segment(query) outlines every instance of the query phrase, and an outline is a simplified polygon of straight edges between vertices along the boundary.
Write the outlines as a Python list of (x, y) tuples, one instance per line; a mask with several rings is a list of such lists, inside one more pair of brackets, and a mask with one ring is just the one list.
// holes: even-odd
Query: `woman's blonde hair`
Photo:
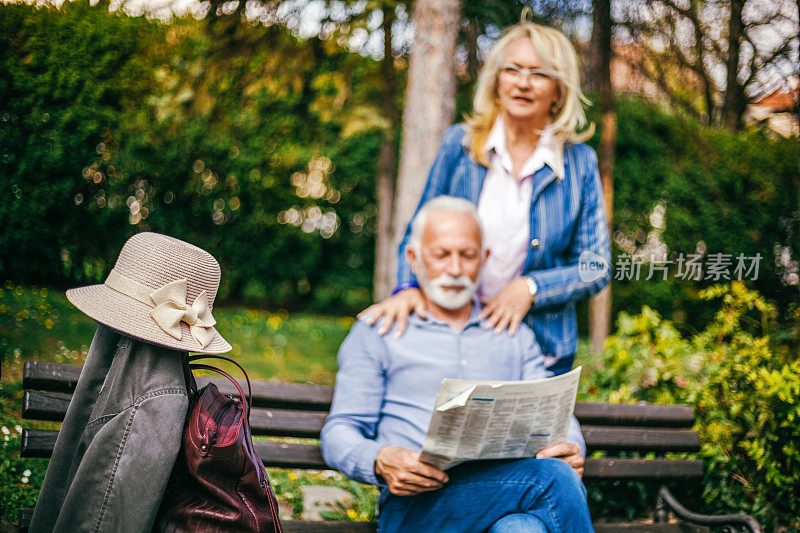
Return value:
[(470, 154), (473, 159), (485, 166), (489, 165), (484, 147), (500, 110), (497, 92), (498, 76), (505, 52), (509, 44), (521, 38), (529, 38), (542, 63), (541, 67), (553, 72), (559, 88), (559, 99), (553, 110), (551, 118), (551, 125), (557, 138), (563, 142), (581, 142), (591, 137), (594, 131), (594, 124), (588, 124), (583, 105), (590, 103), (581, 90), (577, 55), (573, 46), (565, 35), (556, 29), (523, 20), (523, 21), (506, 29), (501, 37), (490, 50), (478, 78), (473, 105), (473, 114), (468, 117)]

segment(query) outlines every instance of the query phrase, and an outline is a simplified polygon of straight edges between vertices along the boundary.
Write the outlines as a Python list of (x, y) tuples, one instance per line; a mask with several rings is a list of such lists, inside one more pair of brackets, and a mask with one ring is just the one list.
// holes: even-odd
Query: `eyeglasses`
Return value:
[(530, 68), (532, 69), (523, 68), (513, 64), (502, 64), (499, 70), (500, 77), (507, 81), (517, 83), (524, 80), (533, 84), (546, 82), (554, 78), (555, 75), (552, 71), (538, 68)]

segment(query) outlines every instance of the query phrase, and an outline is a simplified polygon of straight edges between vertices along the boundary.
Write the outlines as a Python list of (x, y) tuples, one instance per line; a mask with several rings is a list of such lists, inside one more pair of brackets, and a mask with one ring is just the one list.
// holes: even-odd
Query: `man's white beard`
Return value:
[[(422, 288), (428, 298), (441, 307), (452, 310), (461, 308), (471, 300), (478, 285), (465, 275), (454, 277), (444, 274), (432, 280), (419, 280)], [(462, 287), (460, 290), (444, 289), (443, 286), (454, 287)]]

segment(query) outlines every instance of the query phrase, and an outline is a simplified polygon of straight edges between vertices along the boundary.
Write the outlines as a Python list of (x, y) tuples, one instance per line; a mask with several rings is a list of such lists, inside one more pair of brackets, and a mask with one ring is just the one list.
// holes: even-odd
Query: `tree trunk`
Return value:
[(391, 132), (385, 132), (379, 154), (376, 182), (377, 213), (376, 228), (376, 238), (373, 299), (378, 302), (390, 295), (395, 282), (395, 257), (396, 251), (393, 239), (392, 210), (396, 182), (395, 178), (396, 160), (396, 146)]
[(385, 5), (383, 9), (384, 54), (381, 64), (383, 81), (382, 94), (382, 113), (386, 122), (377, 164), (376, 181), (376, 199), (377, 205), (376, 238), (373, 295), (375, 301), (380, 301), (390, 294), (394, 280), (394, 259), (395, 251), (393, 242), (392, 213), (396, 181), (397, 148), (395, 141), (395, 133), (398, 123), (398, 112), (395, 99), (395, 76), (394, 59), (392, 53), (392, 24), (394, 20), (394, 9)]
[(588, 92), (600, 92), (600, 78), (602, 70), (602, 65), (603, 55), (601, 52), (603, 26), (597, 20), (598, 2), (595, 2), (593, 10), (593, 25), (589, 45), (586, 56), (586, 66), (584, 70), (583, 85)]
[(728, 55), (726, 59), (726, 86), (723, 111), (725, 126), (732, 133), (739, 129), (746, 104), (744, 89), (738, 82), (741, 42), (744, 31), (744, 26), (742, 15), (745, 0), (731, 0), (731, 9), (728, 32)]
[[(415, 0), (412, 15), (416, 25), (415, 36), (409, 64), (403, 120), (402, 146), (393, 217), (394, 253), (418, 202), (430, 168), (445, 131), (452, 122), (455, 109), (455, 62), (456, 40), (461, 10), (461, 0)], [(393, 252), (392, 257), (393, 270), (397, 260)]]
[[(612, 26), (610, 0), (597, 0), (594, 2), (593, 23), (598, 27), (599, 77), (599, 94), (602, 114), (601, 129), (601, 138), (598, 155), (598, 164), (603, 190), (608, 228), (611, 234), (613, 215), (613, 169), (617, 119), (614, 107), (614, 98), (611, 80), (610, 66), (612, 55)], [(601, 350), (610, 330), (611, 318), (611, 284), (590, 299), (589, 312), (590, 342), (592, 351), (597, 353)]]
[(473, 19), (467, 20), (466, 33), (467, 61), (467, 69), (470, 80), (474, 81), (477, 80), (480, 68), (478, 53), (477, 37), (479, 33), (477, 20)]
[(703, 82), (703, 91), (706, 108), (706, 124), (710, 126), (716, 123), (715, 111), (716, 107), (714, 100), (712, 82), (709, 78), (704, 67), (705, 61), (705, 54), (703, 28), (701, 24), (701, 20), (697, 13), (697, 5), (692, 2), (689, 7), (694, 30), (695, 47), (697, 70)]

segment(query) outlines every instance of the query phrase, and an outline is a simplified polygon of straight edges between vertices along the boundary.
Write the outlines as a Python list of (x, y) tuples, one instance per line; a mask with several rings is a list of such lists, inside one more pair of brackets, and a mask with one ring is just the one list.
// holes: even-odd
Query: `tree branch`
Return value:
[[(667, 81), (665, 72), (661, 67), (659, 61), (653, 61), (656, 72), (652, 72), (642, 60), (635, 61), (622, 57), (621, 59), (624, 61), (648, 80), (655, 84), (666, 96), (671, 103), (675, 106), (682, 109), (693, 117), (699, 120), (701, 119), (700, 113), (687, 99), (678, 95)], [(647, 49), (651, 56), (657, 55), (653, 49)]]

